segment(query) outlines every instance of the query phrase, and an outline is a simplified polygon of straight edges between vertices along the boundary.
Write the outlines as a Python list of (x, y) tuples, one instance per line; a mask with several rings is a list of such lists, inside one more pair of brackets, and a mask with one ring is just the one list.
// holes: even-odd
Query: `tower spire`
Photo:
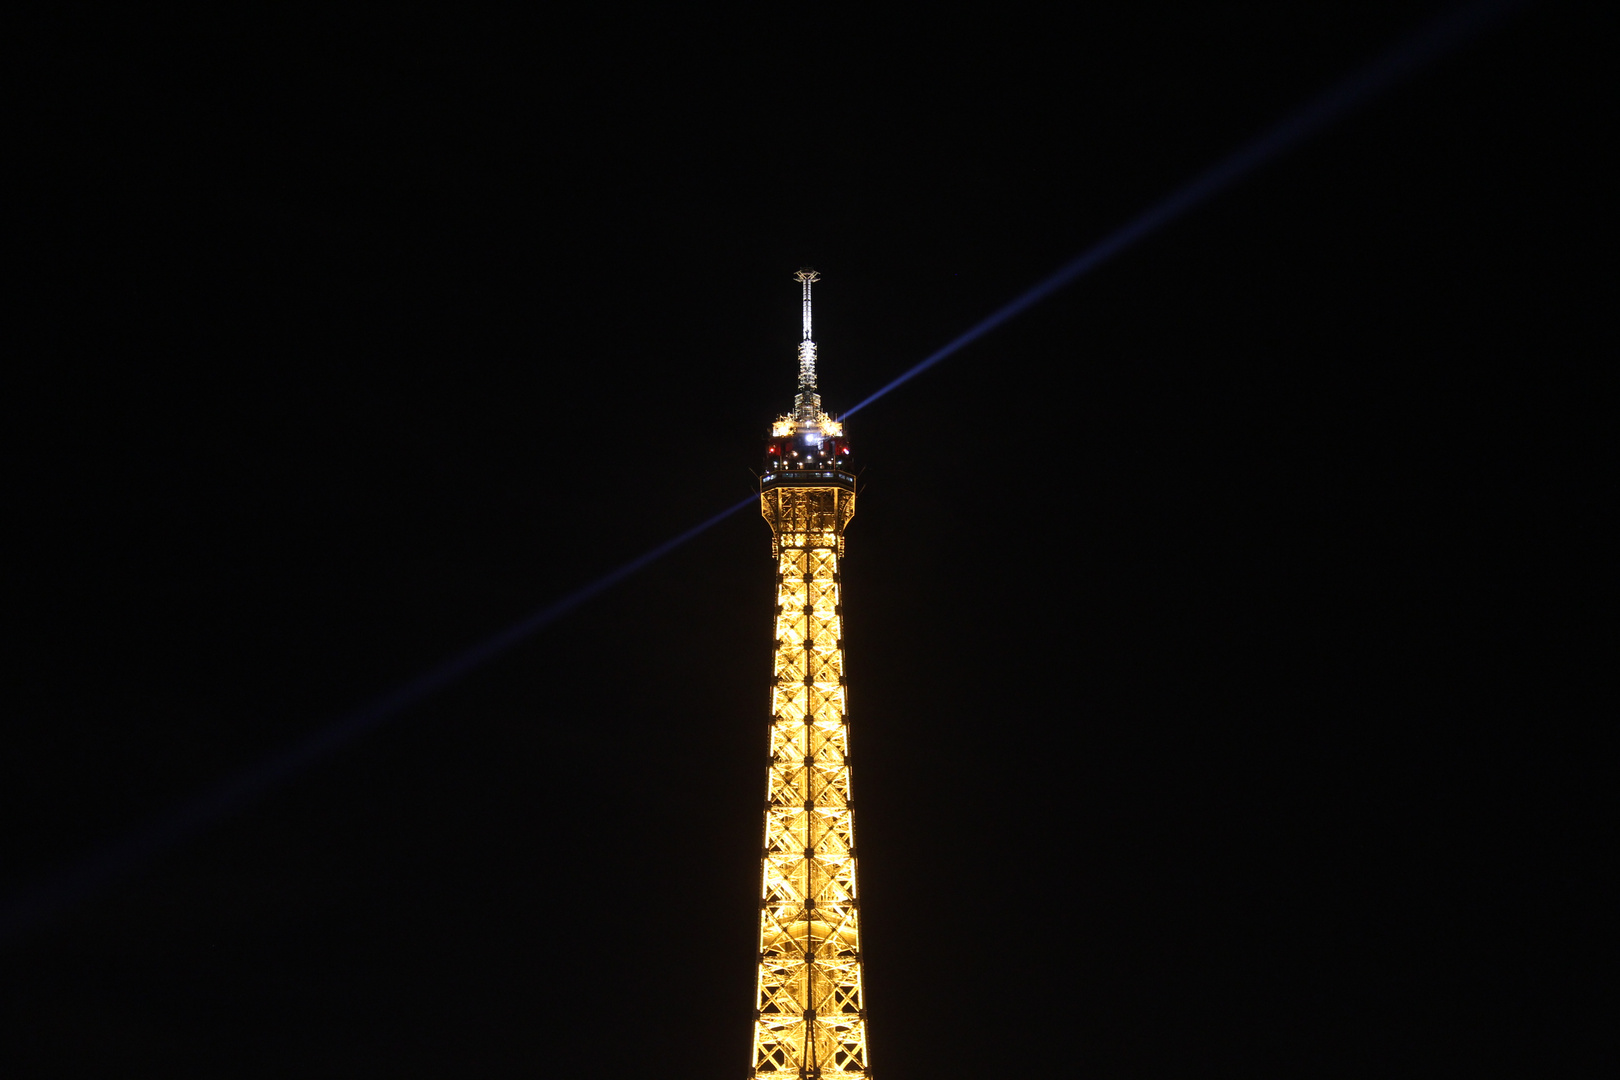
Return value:
[(816, 390), (816, 346), (812, 338), (811, 293), (812, 284), (820, 278), (819, 273), (809, 268), (802, 268), (794, 276), (803, 286), (803, 338), (798, 348), (799, 362), (799, 375), (798, 392), (795, 399), (793, 419), (801, 424), (812, 425), (817, 423), (821, 413), (821, 399)]

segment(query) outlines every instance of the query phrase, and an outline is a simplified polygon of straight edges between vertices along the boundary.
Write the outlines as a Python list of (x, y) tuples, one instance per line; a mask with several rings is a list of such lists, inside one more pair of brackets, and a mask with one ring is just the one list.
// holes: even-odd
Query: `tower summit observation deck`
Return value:
[(793, 410), (773, 424), (761, 485), (761, 510), (772, 529), (777, 588), (760, 915), (760, 931), (752, 1080), (847, 1080), (870, 1077), (862, 978), (839, 573), (845, 529), (854, 514), (856, 486), (842, 425), (823, 412), (816, 388), (816, 347), (811, 337), (811, 287), (820, 275), (803, 269), (795, 276), (803, 285), (803, 339), (799, 347), (799, 384)]
[[(842, 555), (842, 532), (854, 509), (855, 476), (848, 470), (850, 449), (841, 424), (823, 411), (817, 387), (816, 346), (811, 336), (811, 287), (820, 275), (806, 268), (795, 275), (803, 286), (803, 339), (798, 347), (799, 381), (792, 412), (780, 417), (773, 425), (762, 480), (762, 512), (774, 529), (773, 550), (779, 557), (786, 535), (800, 536), (808, 531), (833, 531), (838, 553)], [(804, 498), (786, 496), (797, 491), (806, 494)], [(819, 492), (826, 497), (810, 498), (811, 492)], [(833, 518), (816, 514), (826, 509)], [(812, 516), (817, 524), (809, 526)]]

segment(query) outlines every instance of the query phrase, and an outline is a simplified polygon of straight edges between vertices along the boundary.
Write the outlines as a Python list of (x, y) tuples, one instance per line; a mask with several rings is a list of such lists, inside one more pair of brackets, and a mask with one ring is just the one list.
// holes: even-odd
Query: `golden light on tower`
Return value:
[(863, 991), (839, 576), (846, 528), (855, 511), (856, 485), (842, 426), (822, 412), (815, 371), (816, 347), (811, 339), (810, 296), (816, 272), (802, 269), (795, 277), (803, 284), (804, 337), (799, 348), (800, 376), (794, 411), (773, 424), (761, 489), (761, 511), (772, 528), (777, 587), (768, 774), (765, 813), (756, 1012), (751, 1079), (836, 1080), (870, 1076)]

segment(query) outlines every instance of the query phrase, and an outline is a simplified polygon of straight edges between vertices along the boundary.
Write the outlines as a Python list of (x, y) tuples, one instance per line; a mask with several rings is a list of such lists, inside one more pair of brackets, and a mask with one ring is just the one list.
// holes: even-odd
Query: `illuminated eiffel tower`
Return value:
[(816, 388), (816, 347), (811, 338), (811, 287), (819, 275), (803, 269), (796, 276), (803, 286), (803, 339), (799, 347), (799, 387), (792, 413), (774, 423), (761, 484), (761, 510), (772, 529), (777, 586), (769, 764), (765, 812), (756, 1011), (751, 1079), (834, 1080), (870, 1076), (863, 991), (840, 597), (840, 572), (845, 530), (855, 511), (856, 485), (841, 424), (823, 412)]

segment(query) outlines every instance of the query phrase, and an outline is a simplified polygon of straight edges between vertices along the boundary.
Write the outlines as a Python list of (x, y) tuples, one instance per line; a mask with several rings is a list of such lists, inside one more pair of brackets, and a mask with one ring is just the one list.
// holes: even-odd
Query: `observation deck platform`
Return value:
[(856, 490), (856, 478), (854, 474), (836, 469), (806, 467), (802, 468), (787, 467), (769, 470), (761, 477), (761, 492), (765, 492), (787, 488), (836, 488), (852, 492)]

